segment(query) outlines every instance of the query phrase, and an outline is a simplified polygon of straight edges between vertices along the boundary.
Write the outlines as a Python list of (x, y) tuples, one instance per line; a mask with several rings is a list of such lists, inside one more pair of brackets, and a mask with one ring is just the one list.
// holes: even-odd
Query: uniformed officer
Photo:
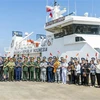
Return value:
[(21, 63), (22, 58), (18, 58), (18, 62), (17, 60), (16, 65), (15, 72), (16, 76), (15, 74), (16, 78), (15, 77), (16, 81), (20, 81), (21, 79), (22, 67), (22, 61)]
[(14, 73), (15, 61), (14, 63), (13, 58), (10, 58), (10, 62), (7, 62), (9, 63), (5, 66), (8, 66), (9, 70), (9, 81), (13, 81), (14, 79)]
[(41, 61), (40, 57), (37, 57), (37, 61), (35, 63), (35, 73), (37, 83), (39, 80), (40, 82), (40, 65)]
[(43, 57), (43, 59), (40, 65), (41, 73), (41, 78), (42, 82), (45, 82), (46, 80), (46, 70), (47, 66), (46, 57)]
[(62, 67), (62, 84), (66, 84), (67, 80), (67, 70), (68, 64), (66, 63), (66, 59), (63, 59), (63, 61), (60, 66)]
[(47, 74), (48, 78), (48, 82), (53, 82), (53, 66), (52, 57), (49, 57), (48, 60), (47, 66), (47, 70), (48, 76)]
[(34, 75), (35, 65), (34, 58), (31, 57), (29, 63), (29, 79), (30, 81), (34, 81)]
[(95, 61), (95, 58), (93, 57), (92, 56), (91, 60)]
[(28, 79), (28, 58), (24, 58), (24, 61), (22, 65), (23, 71), (23, 81), (27, 81)]
[(6, 81), (8, 77), (8, 66), (6, 66), (8, 63), (8, 59), (4, 59), (4, 63), (3, 70), (3, 75), (4, 81)]

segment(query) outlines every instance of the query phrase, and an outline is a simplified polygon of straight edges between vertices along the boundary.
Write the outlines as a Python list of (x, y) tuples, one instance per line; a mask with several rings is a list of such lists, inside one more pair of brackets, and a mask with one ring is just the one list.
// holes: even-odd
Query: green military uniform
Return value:
[(13, 62), (7, 62), (9, 63), (5, 66), (8, 66), (9, 70), (9, 81), (13, 81), (14, 79), (14, 69), (15, 63)]
[(36, 81), (40, 81), (40, 62), (36, 61), (35, 64), (35, 69)]
[(3, 72), (4, 76), (7, 76), (8, 74), (8, 66), (5, 66), (9, 63), (8, 62), (9, 61), (4, 62)]
[(29, 79), (30, 81), (34, 81), (34, 75), (35, 63), (31, 61), (29, 61), (29, 68), (30, 66), (29, 71), (29, 77), (30, 75)]
[(22, 65), (23, 67), (23, 80), (26, 81), (28, 80), (28, 61), (24, 61)]

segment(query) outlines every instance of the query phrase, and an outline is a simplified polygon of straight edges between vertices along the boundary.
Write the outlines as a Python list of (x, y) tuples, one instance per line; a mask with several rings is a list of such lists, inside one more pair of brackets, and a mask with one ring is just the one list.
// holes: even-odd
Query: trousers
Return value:
[(48, 71), (48, 82), (53, 82), (53, 71)]
[(44, 71), (41, 70), (41, 79), (42, 81), (46, 81), (46, 70)]
[(60, 77), (60, 70), (57, 70), (55, 74), (55, 81), (59, 82), (61, 78)]
[(30, 77), (29, 78), (30, 81), (34, 81), (34, 71), (30, 71), (29, 74)]
[(16, 76), (15, 74), (16, 80), (21, 80), (21, 68), (16, 68), (15, 70)]
[(23, 71), (23, 80), (26, 81), (28, 80), (28, 71)]
[(91, 84), (93, 87), (95, 84), (95, 74), (94, 76), (91, 72), (90, 74)]
[(35, 69), (36, 81), (40, 81), (40, 68), (37, 68)]
[(97, 81), (97, 82), (100, 87), (100, 73), (96, 73)]
[(67, 69), (62, 69), (62, 83), (66, 84), (67, 80)]
[(9, 81), (13, 81), (14, 79), (14, 69), (9, 69)]

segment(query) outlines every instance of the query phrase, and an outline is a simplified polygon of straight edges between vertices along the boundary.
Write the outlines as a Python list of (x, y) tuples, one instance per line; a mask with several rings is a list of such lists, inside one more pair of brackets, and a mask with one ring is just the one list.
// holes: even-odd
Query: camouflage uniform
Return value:
[(30, 81), (34, 81), (34, 71), (35, 65), (34, 58), (31, 58), (28, 65), (29, 65), (29, 77), (30, 75), (29, 79)]
[(14, 63), (12, 58), (9, 63), (8, 61), (8, 64), (5, 66), (8, 66), (9, 70), (9, 81), (13, 81), (14, 79), (14, 73), (15, 61)]
[(40, 59), (39, 57), (35, 63), (35, 69), (36, 81), (40, 81)]
[(25, 58), (23, 64), (22, 63), (23, 71), (23, 80), (26, 81), (28, 80), (28, 60), (29, 59)]

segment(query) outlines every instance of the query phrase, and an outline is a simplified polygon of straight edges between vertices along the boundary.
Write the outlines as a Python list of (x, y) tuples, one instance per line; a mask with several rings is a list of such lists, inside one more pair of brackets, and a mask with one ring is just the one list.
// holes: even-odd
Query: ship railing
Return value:
[(73, 12), (69, 14), (59, 18), (51, 21), (47, 22), (45, 26), (46, 26), (46, 27), (54, 24), (65, 20), (65, 17), (68, 16), (75, 14), (75, 12)]

